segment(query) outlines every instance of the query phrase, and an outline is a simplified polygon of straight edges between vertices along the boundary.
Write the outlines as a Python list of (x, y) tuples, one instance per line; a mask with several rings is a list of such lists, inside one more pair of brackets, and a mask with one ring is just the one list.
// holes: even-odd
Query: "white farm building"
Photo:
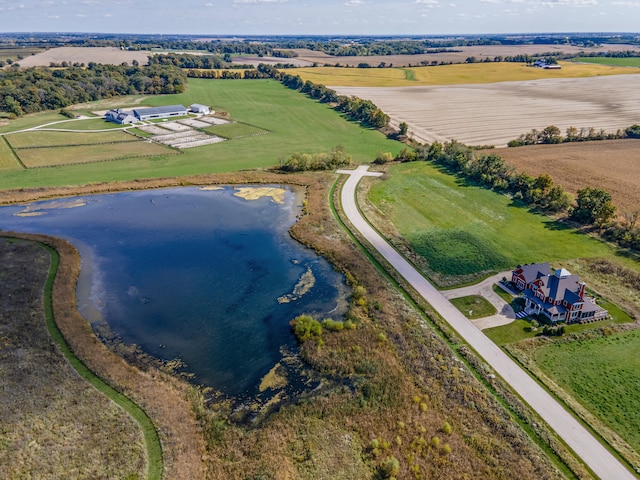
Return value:
[(182, 105), (172, 105), (170, 106), (166, 106), (143, 108), (134, 109), (132, 113), (139, 121), (152, 119), (165, 118), (179, 116), (186, 116), (188, 113), (187, 108)]
[(191, 104), (189, 108), (191, 112), (196, 113), (207, 115), (210, 114), (210, 107), (206, 105), (198, 104)]

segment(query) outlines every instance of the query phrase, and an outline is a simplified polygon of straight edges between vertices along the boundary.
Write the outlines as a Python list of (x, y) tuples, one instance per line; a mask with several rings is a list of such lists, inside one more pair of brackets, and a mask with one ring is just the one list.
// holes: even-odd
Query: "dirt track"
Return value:
[(616, 76), (569, 79), (553, 79), (533, 81), (424, 87), (390, 87), (384, 88), (332, 87), (340, 94), (369, 99), (390, 116), (394, 125), (404, 121), (409, 125), (409, 134), (418, 141), (427, 142), (455, 139), (470, 145), (492, 145), (501, 146), (534, 128), (541, 129), (550, 125), (556, 125), (564, 132), (567, 127), (592, 127), (612, 132), (640, 122), (640, 75), (620, 75)]

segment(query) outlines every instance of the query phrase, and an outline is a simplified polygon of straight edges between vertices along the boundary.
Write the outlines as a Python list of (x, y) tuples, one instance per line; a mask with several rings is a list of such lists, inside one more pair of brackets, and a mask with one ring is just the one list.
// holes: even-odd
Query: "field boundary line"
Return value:
[(6, 135), (2, 134), (4, 135), (0, 135), (1, 136), (3, 140), (2, 141), (6, 144), (10, 151), (14, 159), (21, 169), (25, 170), (28, 168), (22, 161), (17, 154), (14, 149), (6, 138)]

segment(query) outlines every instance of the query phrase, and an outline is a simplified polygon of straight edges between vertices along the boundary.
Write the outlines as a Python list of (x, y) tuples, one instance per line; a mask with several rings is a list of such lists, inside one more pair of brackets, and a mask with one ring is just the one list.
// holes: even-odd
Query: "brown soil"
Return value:
[(550, 125), (555, 125), (564, 132), (567, 127), (605, 129), (608, 133), (638, 123), (637, 106), (640, 102), (640, 75), (619, 75), (604, 77), (506, 82), (501, 83), (442, 86), (368, 88), (352, 87), (334, 87), (339, 94), (352, 95), (372, 101), (392, 118), (392, 123), (405, 122), (409, 125), (409, 135), (420, 142), (442, 141), (454, 139), (470, 145), (486, 145), (505, 146), (509, 141), (534, 128), (541, 130)]
[(44, 66), (49, 67), (51, 63), (60, 64), (65, 61), (71, 64), (76, 63), (83, 63), (87, 65), (92, 62), (104, 64), (119, 65), (126, 61), (130, 66), (136, 59), (141, 66), (147, 64), (148, 60), (148, 52), (123, 50), (113, 47), (59, 47), (47, 50), (19, 61), (20, 67), (27, 67)]
[[(528, 45), (506, 46), (501, 45), (456, 47), (450, 50), (461, 50), (430, 54), (410, 55), (366, 56), (348, 56), (340, 57), (328, 55), (324, 53), (305, 49), (293, 49), (298, 55), (297, 59), (312, 63), (316, 63), (322, 66), (326, 64), (333, 66), (337, 63), (341, 65), (354, 67), (361, 63), (367, 63), (372, 66), (377, 66), (383, 62), (387, 65), (392, 65), (396, 67), (421, 65), (423, 61), (429, 64), (434, 61), (439, 62), (463, 63), (469, 57), (475, 56), (479, 61), (488, 58), (492, 60), (497, 56), (513, 56), (521, 54), (541, 54), (551, 52), (560, 52), (568, 54), (576, 54), (583, 51), (587, 53), (594, 52), (621, 51), (627, 50), (640, 51), (640, 46), (626, 45), (612, 45), (595, 48), (584, 48), (567, 45)], [(280, 59), (285, 62), (290, 59)]]
[(538, 145), (490, 150), (501, 156), (510, 164), (534, 177), (545, 173), (550, 175), (555, 181), (575, 196), (578, 190), (587, 186), (601, 188), (611, 193), (619, 214), (640, 210), (640, 139), (626, 139), (562, 144), (556, 145)]

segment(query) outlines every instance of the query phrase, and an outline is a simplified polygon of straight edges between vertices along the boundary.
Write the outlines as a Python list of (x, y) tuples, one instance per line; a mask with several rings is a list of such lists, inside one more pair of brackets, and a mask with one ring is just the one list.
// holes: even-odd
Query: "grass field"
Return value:
[(594, 64), (611, 66), (626, 67), (640, 67), (640, 57), (617, 58), (615, 57), (577, 57), (572, 61), (579, 62), (590, 63)]
[(572, 394), (576, 399), (600, 418), (629, 443), (636, 451), (640, 452), (640, 372), (640, 330), (636, 330), (590, 339), (585, 338), (567, 343), (554, 343), (536, 351), (535, 359), (540, 368), (563, 388)]
[(68, 118), (62, 115), (57, 111), (49, 111), (36, 114), (30, 114), (10, 121), (8, 124), (0, 126), (0, 133), (6, 133), (13, 132), (46, 124), (52, 122), (59, 122), (64, 120), (68, 120)]
[(474, 295), (470, 296), (462, 297), (451, 299), (451, 303), (462, 313), (469, 319), (478, 319), (497, 314), (496, 308), (482, 296)]
[(131, 142), (138, 141), (135, 137), (121, 131), (105, 132), (87, 132), (83, 133), (71, 132), (43, 131), (31, 131), (29, 132), (19, 133), (3, 136), (14, 149), (52, 147), (64, 146), (85, 145), (104, 143), (110, 143)]
[(175, 154), (176, 151), (155, 143), (143, 141), (127, 142), (100, 145), (64, 146), (60, 147), (26, 149), (18, 150), (17, 154), (27, 168), (46, 167), (79, 163), (100, 162), (113, 159), (147, 156), (154, 156), (166, 154)]
[[(565, 260), (576, 258), (603, 257), (616, 261), (615, 251), (604, 243), (560, 225), (547, 217), (531, 213), (526, 209), (513, 204), (510, 198), (482, 188), (463, 184), (455, 177), (442, 172), (433, 165), (423, 162), (392, 165), (388, 179), (374, 182), (368, 197), (383, 213), (386, 219), (391, 219), (398, 232), (416, 252), (426, 258), (431, 270), (446, 276), (477, 274), (484, 271), (499, 271), (519, 264), (546, 261), (558, 264)], [(640, 267), (636, 262), (626, 259), (626, 264), (637, 271)]]
[(0, 138), (0, 171), (19, 170), (20, 166), (15, 156), (10, 147), (4, 138)]
[(77, 119), (57, 125), (52, 125), (50, 128), (74, 130), (95, 130), (116, 129), (120, 129), (124, 126), (115, 123), (109, 122), (101, 118), (91, 118), (89, 119)]
[(490, 63), (462, 64), (427, 67), (397, 68), (343, 68), (327, 67), (305, 68), (296, 69), (295, 73), (299, 75), (305, 80), (329, 86), (382, 87), (475, 84), (515, 81), (523, 81), (553, 78), (582, 78), (600, 76), (639, 73), (622, 67), (592, 64), (578, 64), (562, 62), (562, 70), (547, 70), (531, 67), (518, 63)]
[(257, 135), (269, 133), (269, 131), (258, 127), (237, 122), (235, 123), (217, 125), (202, 129), (205, 131), (212, 134), (231, 139), (236, 138), (254, 135)]
[[(75, 165), (43, 170), (35, 169), (8, 173), (0, 177), (0, 189), (79, 184), (90, 182), (165, 177), (204, 173), (213, 173), (266, 167), (278, 164), (280, 158), (299, 152), (319, 153), (329, 151), (338, 145), (343, 145), (356, 162), (370, 162), (378, 151), (398, 153), (404, 145), (388, 139), (378, 131), (363, 128), (347, 120), (328, 106), (312, 100), (271, 80), (220, 80), (190, 79), (188, 92), (178, 95), (150, 97), (143, 102), (149, 106), (200, 103), (214, 105), (216, 110), (230, 111), (232, 119), (273, 132), (268, 135), (263, 135), (185, 150), (184, 154), (141, 158), (88, 165)], [(0, 129), (0, 133), (43, 123), (51, 118), (64, 119), (58, 114), (43, 114), (41, 123), (36, 116), (18, 120)]]

